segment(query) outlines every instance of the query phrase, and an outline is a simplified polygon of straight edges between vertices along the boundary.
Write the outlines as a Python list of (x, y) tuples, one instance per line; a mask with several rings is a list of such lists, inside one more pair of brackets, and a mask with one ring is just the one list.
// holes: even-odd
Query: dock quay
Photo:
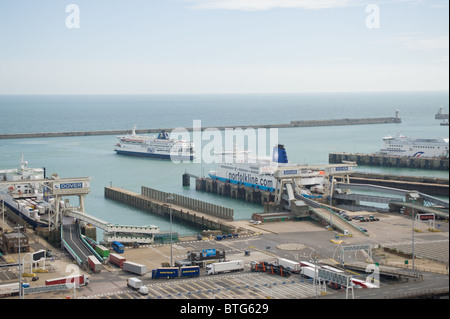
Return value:
[(274, 193), (273, 193), (259, 189), (250, 188), (245, 186), (230, 183), (226, 183), (221, 181), (215, 180), (208, 178), (196, 178), (196, 191), (202, 191), (242, 200), (252, 203), (255, 203), (263, 205), (274, 201), (275, 197)]
[(232, 209), (212, 204), (176, 194), (168, 193), (142, 186), (141, 189), (141, 194), (120, 188), (111, 186), (105, 188), (105, 197), (142, 210), (168, 218), (172, 215), (173, 220), (189, 224), (199, 228), (220, 230), (224, 233), (234, 233), (238, 231), (232, 223), (234, 212)]
[[(349, 182), (352, 184), (368, 184), (399, 189), (414, 191), (417, 191), (434, 196), (448, 196), (449, 192), (449, 179), (441, 178), (436, 178), (421, 176), (406, 176), (402, 175), (380, 174), (356, 172), (352, 172), (349, 176)], [(336, 177), (337, 181), (342, 181), (342, 178)]]
[(435, 170), (440, 170), (449, 171), (449, 158), (435, 158), (411, 157), (385, 155), (373, 153), (374, 154), (352, 153), (329, 153), (329, 164), (339, 164), (348, 161), (355, 162), (360, 166), (374, 166), (385, 167), (408, 168), (426, 169)]
[[(396, 111), (396, 117), (366, 118), (355, 118), (339, 119), (317, 120), (291, 121), (290, 123), (272, 124), (239, 125), (216, 126), (214, 127), (202, 126), (201, 130), (214, 129), (220, 130), (241, 128), (242, 129), (250, 128), (257, 129), (286, 128), (304, 127), (325, 126), (352, 125), (401, 123), (401, 119)], [(0, 134), (0, 139), (34, 138), (68, 137), (75, 136), (89, 136), (112, 135), (124, 135), (129, 133), (129, 130), (103, 130), (101, 131), (79, 131), (57, 132), (46, 132), (22, 133)], [(174, 130), (174, 128), (153, 128), (149, 129), (136, 129), (136, 134), (157, 133), (163, 130), (170, 132)], [(194, 128), (185, 127), (186, 130), (192, 132)]]

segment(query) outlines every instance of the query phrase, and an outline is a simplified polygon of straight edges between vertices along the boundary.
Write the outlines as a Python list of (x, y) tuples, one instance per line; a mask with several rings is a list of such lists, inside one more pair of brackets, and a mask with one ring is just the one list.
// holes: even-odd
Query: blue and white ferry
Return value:
[(115, 151), (119, 154), (165, 159), (180, 160), (193, 160), (195, 157), (195, 146), (192, 142), (179, 139), (171, 139), (166, 131), (162, 131), (155, 137), (143, 135), (136, 135), (135, 126), (130, 134), (123, 136), (118, 136), (119, 141), (116, 145)]
[[(275, 192), (276, 182), (274, 174), (280, 167), (293, 165), (288, 160), (286, 150), (283, 145), (276, 145), (273, 149), (273, 154), (272, 158), (268, 157), (251, 157), (245, 152), (227, 151), (220, 154), (222, 157), (215, 170), (209, 171), (209, 178), (234, 184), (242, 185), (271, 192)], [(305, 169), (301, 171), (301, 177), (297, 177), (296, 185), (301, 185), (303, 190), (310, 190), (314, 192), (323, 192), (323, 187), (325, 180), (324, 172)], [(302, 192), (300, 189), (296, 191)]]

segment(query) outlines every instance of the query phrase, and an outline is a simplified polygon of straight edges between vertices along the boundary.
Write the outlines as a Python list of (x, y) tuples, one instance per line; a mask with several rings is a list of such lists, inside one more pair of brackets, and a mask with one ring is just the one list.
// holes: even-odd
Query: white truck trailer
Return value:
[(297, 273), (299, 273), (301, 270), (301, 266), (300, 262), (297, 262), (283, 258), (277, 258), (277, 264), (286, 268), (286, 267), (290, 267), (292, 272)]
[(122, 269), (123, 271), (133, 273), (141, 276), (146, 274), (147, 270), (145, 265), (138, 264), (130, 261), (124, 261), (122, 265)]
[(235, 260), (237, 261), (232, 261), (216, 263), (208, 264), (206, 267), (206, 274), (209, 275), (231, 272), (243, 271), (244, 269), (244, 261), (242, 260)]
[(128, 287), (138, 291), (139, 293), (143, 295), (147, 295), (148, 293), (148, 287), (147, 287), (143, 284), (142, 280), (132, 277), (134, 278), (129, 278), (127, 281), (127, 285)]
[(315, 279), (318, 277), (318, 273), (317, 269), (316, 269), (312, 267), (308, 267), (306, 266), (301, 268), (301, 275), (308, 278)]

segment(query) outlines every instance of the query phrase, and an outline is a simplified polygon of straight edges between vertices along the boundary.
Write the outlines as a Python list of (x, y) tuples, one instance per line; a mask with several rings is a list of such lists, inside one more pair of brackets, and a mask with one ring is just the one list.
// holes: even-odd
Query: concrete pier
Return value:
[[(168, 218), (171, 212), (173, 220), (189, 224), (197, 228), (210, 229), (215, 229), (220, 230), (225, 233), (234, 233), (238, 231), (235, 226), (231, 224), (233, 211), (227, 208), (200, 201), (179, 195), (175, 194), (166, 193), (148, 188), (142, 187), (142, 194), (135, 193), (127, 190), (115, 187), (105, 187), (105, 197), (142, 210)], [(204, 211), (204, 212), (191, 208), (192, 206)]]
[(360, 166), (373, 166), (386, 167), (409, 168), (427, 169), (436, 170), (449, 170), (449, 158), (432, 158), (414, 157), (394, 156), (378, 154), (347, 153), (346, 153), (329, 153), (329, 164), (339, 164), (344, 162), (342, 161), (350, 161), (355, 162)]
[(269, 192), (240, 185), (229, 183), (223, 182), (218, 180), (214, 180), (209, 178), (196, 178), (196, 191), (204, 191), (209, 193), (213, 193), (227, 197), (243, 200), (251, 203), (255, 203), (263, 205), (266, 203), (273, 202), (275, 199), (275, 195)]

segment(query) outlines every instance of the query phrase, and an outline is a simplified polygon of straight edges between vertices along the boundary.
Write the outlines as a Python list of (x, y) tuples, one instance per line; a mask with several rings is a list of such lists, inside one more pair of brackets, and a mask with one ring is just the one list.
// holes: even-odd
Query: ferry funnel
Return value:
[(281, 144), (274, 146), (273, 153), (273, 162), (280, 163), (288, 163), (288, 160), (286, 151), (284, 145), (279, 145)]

